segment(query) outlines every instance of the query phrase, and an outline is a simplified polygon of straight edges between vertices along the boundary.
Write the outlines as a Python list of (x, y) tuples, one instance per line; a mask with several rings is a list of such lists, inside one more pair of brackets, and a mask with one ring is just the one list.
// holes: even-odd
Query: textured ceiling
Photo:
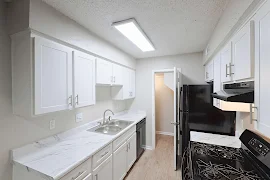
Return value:
[[(77, 22), (102, 38), (110, 42), (117, 47), (127, 53), (136, 58), (141, 58), (179, 54), (194, 52), (199, 52), (204, 50), (218, 21), (224, 10), (228, 1), (229, 0), (43, 0), (43, 1)], [(135, 18), (155, 46), (156, 51), (150, 52), (143, 52), (116, 30), (110, 25), (114, 22), (124, 20), (129, 18)]]

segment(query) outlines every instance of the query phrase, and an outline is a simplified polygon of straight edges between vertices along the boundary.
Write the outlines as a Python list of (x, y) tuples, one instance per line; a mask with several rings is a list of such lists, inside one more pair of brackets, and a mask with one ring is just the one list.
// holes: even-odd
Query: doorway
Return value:
[[(161, 134), (169, 135), (173, 136), (173, 165), (175, 171), (179, 168), (180, 161), (179, 163), (178, 152), (180, 143), (179, 142), (179, 136), (180, 132), (179, 127), (180, 92), (181, 80), (181, 70), (176, 68), (171, 69), (155, 70), (152, 73), (152, 95), (153, 93), (152, 100), (152, 148), (155, 149), (156, 147), (156, 133)], [(166, 103), (161, 101), (166, 100)], [(161, 110), (160, 108), (166, 108)]]

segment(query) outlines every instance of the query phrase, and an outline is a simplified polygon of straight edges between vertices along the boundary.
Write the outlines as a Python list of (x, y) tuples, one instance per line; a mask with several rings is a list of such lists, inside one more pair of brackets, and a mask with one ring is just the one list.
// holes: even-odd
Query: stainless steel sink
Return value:
[(116, 120), (114, 120), (104, 125), (95, 127), (88, 130), (86, 131), (100, 133), (104, 134), (113, 135), (114, 135), (118, 133), (124, 129), (128, 126), (134, 122), (132, 121)]
[(133, 123), (133, 121), (129, 121), (119, 120), (114, 120), (110, 122), (107, 124), (114, 126), (122, 128), (124, 128), (128, 126)]

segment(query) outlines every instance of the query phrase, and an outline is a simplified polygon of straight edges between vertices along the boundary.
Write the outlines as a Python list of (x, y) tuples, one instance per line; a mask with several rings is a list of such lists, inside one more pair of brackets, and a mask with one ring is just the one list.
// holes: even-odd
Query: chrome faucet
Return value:
[[(106, 111), (105, 109), (103, 116), (103, 120), (102, 124), (105, 124), (106, 122), (105, 116), (107, 111), (110, 111), (114, 116), (114, 112), (112, 110), (108, 109)], [(110, 118), (109, 119), (110, 121)]]

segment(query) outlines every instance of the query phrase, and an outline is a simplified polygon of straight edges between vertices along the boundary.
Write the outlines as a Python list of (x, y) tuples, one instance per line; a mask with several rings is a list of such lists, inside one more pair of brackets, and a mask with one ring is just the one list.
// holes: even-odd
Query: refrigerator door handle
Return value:
[(179, 126), (181, 124), (176, 122), (171, 122), (171, 124)]

